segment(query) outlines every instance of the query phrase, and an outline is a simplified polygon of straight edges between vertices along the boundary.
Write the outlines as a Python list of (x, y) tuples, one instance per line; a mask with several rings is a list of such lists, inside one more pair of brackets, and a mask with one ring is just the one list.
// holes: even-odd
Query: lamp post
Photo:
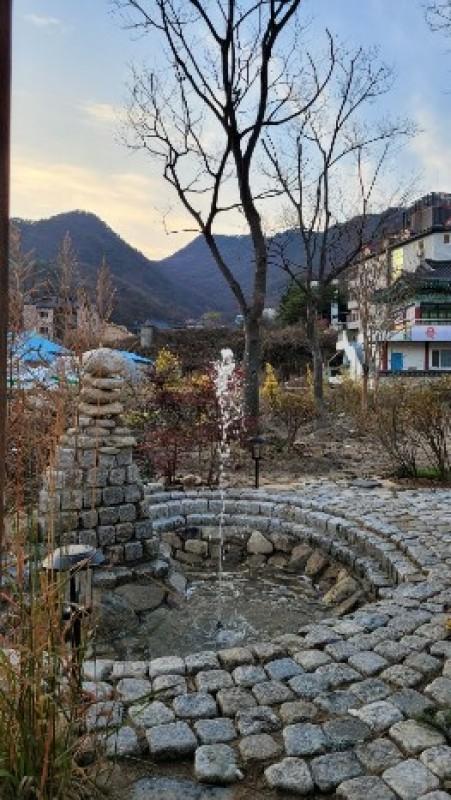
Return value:
[(45, 558), (42, 564), (43, 569), (54, 579), (56, 574), (65, 574), (69, 578), (64, 582), (63, 621), (69, 622), (70, 640), (75, 662), (78, 666), (81, 642), (82, 619), (90, 614), (92, 609), (92, 567), (103, 563), (105, 559), (102, 553), (91, 546), (78, 544), (72, 544), (57, 548)]
[(265, 443), (265, 439), (261, 435), (257, 435), (250, 438), (249, 442), (251, 447), (251, 454), (254, 461), (255, 469), (255, 488), (258, 489), (260, 481), (260, 459), (261, 461), (263, 447)]

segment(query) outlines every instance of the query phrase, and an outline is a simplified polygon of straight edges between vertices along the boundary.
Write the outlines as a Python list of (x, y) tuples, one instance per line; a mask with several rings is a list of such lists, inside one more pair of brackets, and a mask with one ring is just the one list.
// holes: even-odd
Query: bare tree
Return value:
[(102, 323), (108, 322), (110, 320), (114, 307), (116, 295), (116, 291), (110, 269), (104, 255), (101, 265), (98, 270), (96, 285), (96, 307), (99, 318)]
[[(203, 235), (217, 266), (234, 295), (244, 319), (245, 333), (245, 410), (249, 419), (259, 421), (259, 377), (261, 362), (261, 342), (260, 329), (266, 294), (268, 251), (259, 202), (273, 193), (263, 189), (258, 161), (262, 137), (269, 131), (283, 126), (308, 110), (326, 86), (333, 58), (331, 38), (329, 58), (321, 75), (309, 60), (305, 68), (299, 64), (300, 48), (296, 15), (302, 0), (116, 0), (130, 27), (143, 33), (151, 32), (158, 42), (159, 69), (134, 70), (129, 120), (133, 147), (143, 150), (161, 162), (164, 177), (174, 189), (182, 206), (194, 222), (194, 231)], [(215, 239), (218, 221), (222, 214), (239, 210), (249, 232), (253, 248), (252, 289), (249, 298), (235, 276), (232, 264), (226, 261)]]
[(20, 333), (24, 327), (24, 307), (39, 289), (35, 279), (35, 260), (33, 251), (24, 252), (22, 246), (22, 240), (20, 228), (16, 224), (11, 224), (10, 233), (10, 273), (9, 277), (10, 329), (10, 333)]
[(375, 295), (379, 290), (387, 288), (391, 279), (388, 258), (388, 249), (384, 246), (380, 253), (368, 255), (364, 253), (361, 261), (349, 270), (348, 281), (349, 299), (353, 301), (356, 308), (362, 340), (362, 410), (366, 412), (368, 405), (368, 396), (369, 380), (371, 375), (377, 378), (380, 354), (378, 350), (379, 344), (385, 333), (392, 327), (393, 317), (393, 309), (389, 303), (375, 302)]
[(68, 346), (75, 323), (78, 274), (78, 261), (69, 232), (66, 232), (56, 257), (55, 274), (52, 280), (54, 284), (53, 291), (57, 299), (57, 328), (59, 337), (64, 344)]
[[(322, 96), (303, 113), (291, 128), (291, 145), (285, 136), (283, 143), (276, 135), (266, 135), (263, 145), (270, 165), (268, 173), (274, 185), (282, 189), (287, 200), (289, 221), (298, 238), (298, 247), (295, 257), (284, 252), (277, 253), (278, 262), (296, 284), (304, 290), (306, 301), (306, 332), (313, 358), (315, 397), (320, 405), (323, 397), (323, 361), (318, 322), (318, 301), (324, 294), (324, 289), (355, 262), (365, 245), (379, 238), (385, 226), (390, 226), (390, 213), (375, 216), (372, 212), (394, 204), (386, 195), (378, 206), (376, 194), (383, 169), (400, 140), (413, 133), (413, 126), (407, 121), (364, 121), (362, 111), (387, 92), (391, 85), (392, 77), (389, 69), (379, 62), (374, 51), (367, 52), (360, 48), (351, 53), (334, 46), (333, 68), (326, 95)], [(398, 205), (405, 200), (399, 191), (396, 199)]]

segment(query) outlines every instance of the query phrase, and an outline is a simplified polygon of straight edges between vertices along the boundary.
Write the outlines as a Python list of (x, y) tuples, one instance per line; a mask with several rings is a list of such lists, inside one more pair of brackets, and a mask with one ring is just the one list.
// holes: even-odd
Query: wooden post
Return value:
[(7, 391), (7, 366), (8, 362), (7, 353), (9, 298), (9, 226), (10, 204), (10, 136), (11, 98), (11, 62), (12, 40), (12, 0), (0, 0), (0, 581), (1, 579), (1, 568), (4, 556), (5, 524), (6, 453)]

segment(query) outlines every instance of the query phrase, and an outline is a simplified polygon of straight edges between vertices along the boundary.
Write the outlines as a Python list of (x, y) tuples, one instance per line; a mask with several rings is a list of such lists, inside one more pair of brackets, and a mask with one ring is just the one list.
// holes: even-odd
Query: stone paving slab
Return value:
[[(202, 747), (221, 748), (206, 751), (214, 780), (226, 782), (227, 765), (244, 772), (244, 782), (251, 763), (270, 786), (286, 793), (334, 792), (346, 800), (443, 800), (451, 771), (450, 750), (441, 731), (418, 720), (426, 712), (430, 715), (451, 707), (451, 646), (446, 625), (451, 594), (451, 491), (364, 489), (324, 482), (307, 485), (298, 493), (272, 493), (231, 490), (228, 495), (230, 525), (245, 524), (271, 538), (271, 522), (280, 536), (297, 535), (301, 542), (319, 542), (347, 560), (354, 553), (355, 566), (365, 575), (389, 575), (393, 579), (373, 585), (379, 597), (341, 618), (331, 617), (266, 642), (179, 657), (172, 656), (147, 662), (87, 662), (84, 666), (85, 680), (108, 684), (124, 702), (106, 701), (92, 705), (88, 715), (90, 729), (117, 727), (116, 741), (123, 743), (123, 757), (143, 740), (152, 758), (202, 764)], [(173, 800), (210, 800), (209, 792), (222, 792), (217, 800), (232, 800), (233, 789), (211, 787), (156, 776), (136, 783), (131, 800), (155, 800), (165, 784)], [(191, 515), (218, 514), (210, 503), (218, 503), (218, 497), (203, 490), (169, 498), (161, 492), (166, 520), (179, 514), (177, 504), (189, 499)], [(208, 780), (208, 765), (197, 769), (198, 780)], [(160, 519), (150, 494), (146, 497), (156, 522)], [(148, 698), (140, 695), (151, 687)]]

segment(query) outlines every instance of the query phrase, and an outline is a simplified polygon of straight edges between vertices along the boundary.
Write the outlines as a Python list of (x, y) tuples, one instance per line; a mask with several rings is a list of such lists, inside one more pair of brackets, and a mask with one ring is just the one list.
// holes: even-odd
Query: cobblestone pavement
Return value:
[[(87, 718), (88, 729), (105, 731), (107, 753), (119, 756), (141, 756), (152, 760), (152, 776), (135, 782), (131, 800), (232, 800), (251, 770), (259, 769), (269, 787), (279, 790), (282, 796), (329, 796), (351, 800), (442, 800), (451, 796), (446, 790), (451, 784), (451, 645), (446, 626), (451, 599), (451, 490), (395, 490), (323, 483), (293, 493), (227, 492), (226, 525), (249, 525), (269, 535), (287, 532), (324, 549), (366, 578), (377, 598), (347, 616), (328, 618), (260, 644), (138, 662), (93, 661), (84, 663), (85, 688), (95, 697)], [(218, 493), (147, 493), (154, 533), (176, 530), (181, 518), (189, 525), (213, 525), (221, 508)], [(167, 764), (184, 759), (192, 764), (192, 780), (169, 778)], [(164, 778), (157, 775), (159, 761), (166, 762)]]

